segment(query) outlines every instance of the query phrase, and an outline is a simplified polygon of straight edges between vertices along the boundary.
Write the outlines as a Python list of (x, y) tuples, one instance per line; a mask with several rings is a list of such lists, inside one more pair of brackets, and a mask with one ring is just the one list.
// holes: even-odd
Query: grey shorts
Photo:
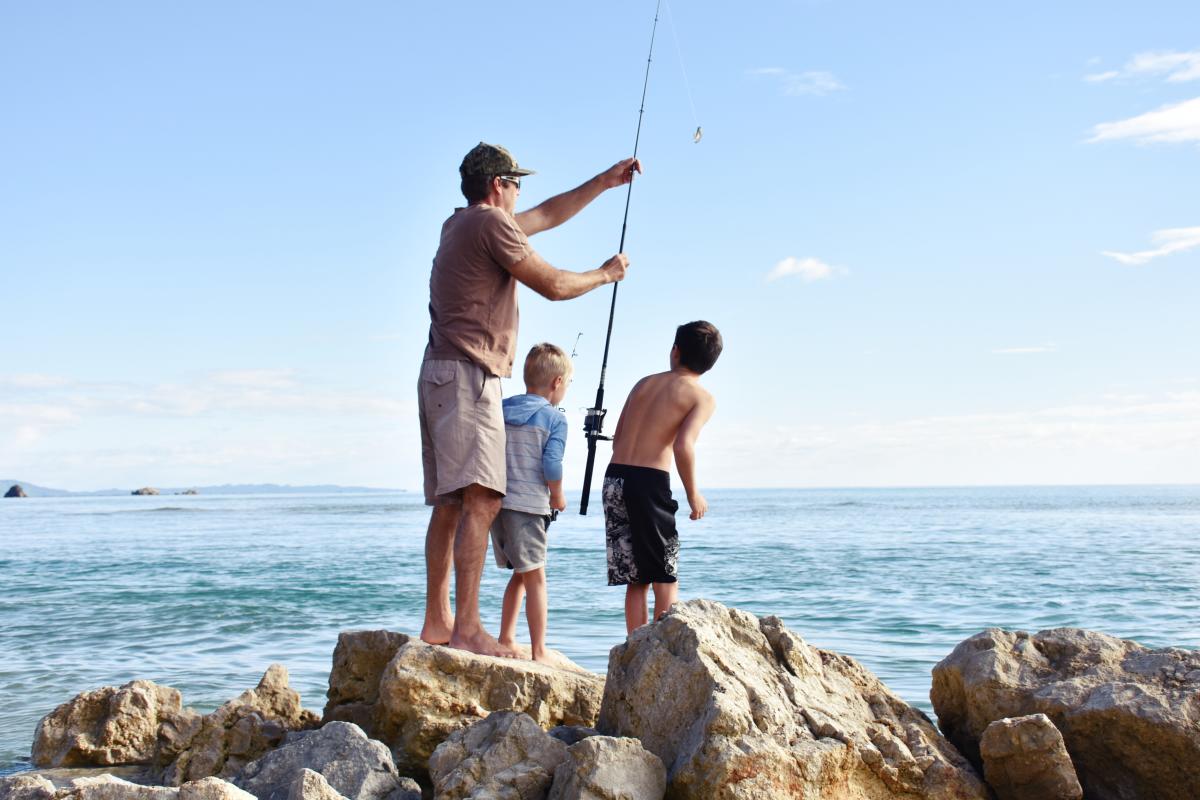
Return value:
[(461, 489), (477, 483), (504, 495), (506, 485), (505, 436), (500, 379), (470, 361), (442, 360), (425, 360), (422, 365), (418, 387), (418, 403), (421, 435), (425, 501), (427, 505), (461, 504)]
[(501, 509), (492, 525), (491, 536), (496, 563), (499, 567), (513, 569), (518, 573), (528, 572), (545, 566), (547, 553), (547, 532), (550, 516), (507, 509)]

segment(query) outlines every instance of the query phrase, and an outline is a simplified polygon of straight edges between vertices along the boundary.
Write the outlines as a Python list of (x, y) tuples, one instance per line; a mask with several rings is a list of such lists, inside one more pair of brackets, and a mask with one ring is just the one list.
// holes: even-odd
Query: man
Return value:
[[(430, 334), (418, 384), (426, 504), (434, 506), (426, 538), (427, 602), (421, 639), (486, 655), (515, 656), (513, 649), (500, 645), (482, 626), (477, 600), (490, 527), (499, 509), (505, 488), (505, 433), (499, 378), (510, 377), (518, 327), (517, 281), (550, 300), (566, 300), (624, 278), (629, 261), (623, 253), (612, 256), (598, 268), (578, 273), (554, 268), (530, 247), (527, 237), (564, 223), (606, 190), (627, 184), (641, 167), (636, 159), (625, 159), (572, 190), (548, 199), (532, 209), (514, 215), (522, 178), (534, 172), (520, 167), (507, 149), (482, 142), (468, 153), (460, 166), (461, 188), (470, 205), (459, 209), (444, 223), (430, 278)], [(455, 574), (455, 608), (452, 613), (449, 601), (450, 569)]]

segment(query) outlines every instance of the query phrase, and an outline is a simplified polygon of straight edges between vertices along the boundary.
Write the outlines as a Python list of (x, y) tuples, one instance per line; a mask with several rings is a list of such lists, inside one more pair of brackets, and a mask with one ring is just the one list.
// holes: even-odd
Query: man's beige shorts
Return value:
[(478, 484), (502, 494), (506, 488), (505, 436), (500, 379), (470, 361), (442, 360), (425, 360), (422, 365), (418, 388), (425, 500), (427, 505), (454, 504), (461, 503), (461, 490), (472, 484)]

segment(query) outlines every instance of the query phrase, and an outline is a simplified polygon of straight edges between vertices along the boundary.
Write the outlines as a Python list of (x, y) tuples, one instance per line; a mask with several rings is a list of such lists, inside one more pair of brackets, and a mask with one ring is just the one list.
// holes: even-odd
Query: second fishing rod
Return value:
[[(580, 505), (580, 515), (587, 515), (598, 440), (610, 441), (612, 437), (603, 434), (603, 424), (607, 411), (604, 407), (604, 395), (606, 375), (619, 281), (613, 285), (600, 377), (594, 406), (586, 410), (584, 421), (584, 434), (587, 441), (587, 456)], [(662, 0), (658, 0), (652, 27), (633, 151), (634, 165), (631, 170), (621, 230), (619, 253), (624, 252), (626, 234), (642, 122), (644, 116), (649, 77), (653, 58), (654, 44)]]

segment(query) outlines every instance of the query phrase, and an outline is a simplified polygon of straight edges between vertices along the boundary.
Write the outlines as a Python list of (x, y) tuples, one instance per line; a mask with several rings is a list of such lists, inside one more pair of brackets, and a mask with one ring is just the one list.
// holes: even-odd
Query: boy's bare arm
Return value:
[(696, 486), (695, 481), (695, 443), (702, 428), (715, 411), (715, 400), (705, 391), (699, 397), (696, 404), (683, 420), (676, 435), (673, 449), (676, 466), (685, 490), (691, 510), (690, 519), (695, 520), (702, 518), (707, 510), (707, 502)]
[(566, 506), (565, 495), (563, 489), (563, 480), (555, 480), (547, 481), (547, 485), (550, 493), (550, 508), (560, 511), (565, 510)]

